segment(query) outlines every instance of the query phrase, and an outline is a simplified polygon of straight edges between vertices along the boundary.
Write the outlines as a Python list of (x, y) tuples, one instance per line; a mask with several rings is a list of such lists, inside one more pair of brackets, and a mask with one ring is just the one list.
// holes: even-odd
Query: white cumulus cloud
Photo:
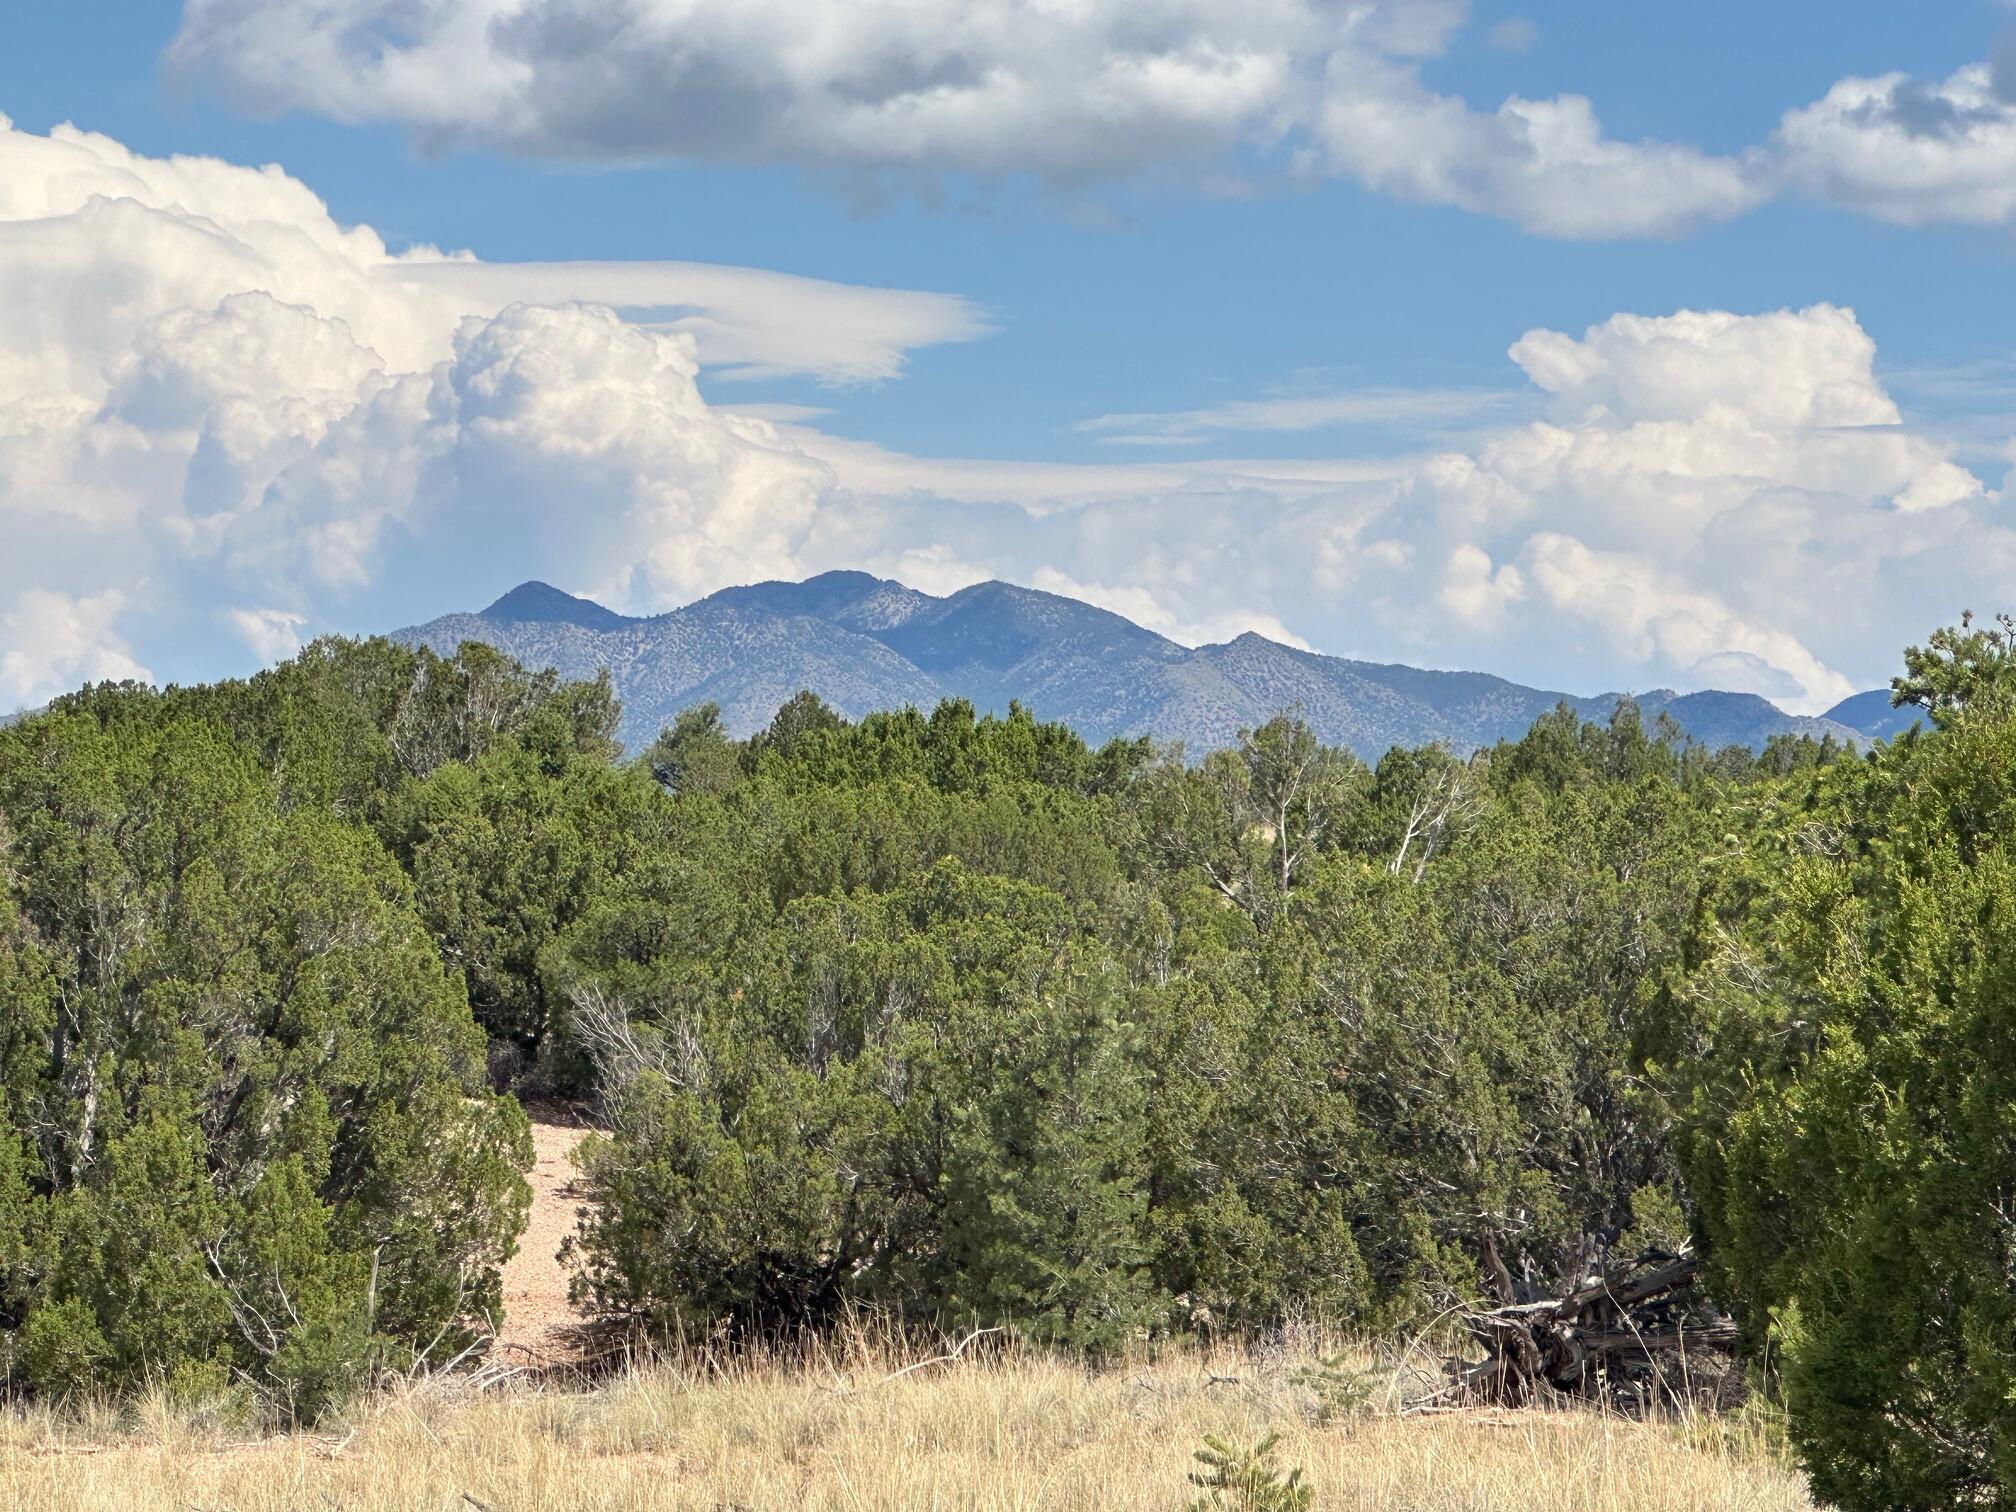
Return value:
[(81, 598), (57, 590), (34, 588), (22, 592), (0, 618), (5, 630), (4, 650), (0, 650), (0, 696), (16, 707), (33, 706), (84, 681), (147, 680), (151, 674), (131, 656), (114, 628), (124, 598), (116, 589)]
[(43, 137), (0, 120), (0, 525), (10, 546), (0, 563), (8, 699), (39, 697), (53, 680), (133, 674), (132, 627), (272, 656), (291, 650), (296, 633), (348, 622), (390, 584), (426, 585), (425, 554), (503, 569), (537, 548), (598, 562), (597, 585), (621, 601), (653, 608), (753, 564), (786, 564), (825, 469), (779, 445), (768, 423), (711, 411), (699, 394), (698, 373), (800, 373), (840, 381), (894, 376), (913, 346), (976, 335), (982, 323), (960, 298), (844, 286), (765, 272), (677, 263), (500, 265), (424, 250), (395, 255), (370, 228), (339, 226), (314, 192), (276, 167), (254, 169), (207, 158), (146, 158), (105, 137), (62, 126)]
[(1472, 543), (1459, 544), (1449, 553), (1435, 602), (1446, 613), (1469, 628), (1488, 629), (1504, 623), (1508, 610), (1526, 595), (1525, 575), (1514, 564), (1495, 565), (1487, 552)]
[(603, 159), (668, 156), (1044, 174), (1072, 178), (1122, 172), (1280, 131), (1280, 115), (1312, 81), (1311, 60), (1357, 36), (1394, 45), (1433, 42), (1456, 7), (1439, 0), (1382, 0), (1342, 8), (1309, 0), (1262, 0), (1235, 8), (1097, 0), (1066, 6), (1003, 0), (948, 6), (928, 0), (608, 0), (378, 0), (191, 0), (170, 56), (181, 69), (217, 79), (240, 100), (270, 111), (307, 107), (347, 120), (394, 119), (436, 144), (475, 142), (535, 153)]
[(1661, 317), (1619, 315), (1577, 337), (1550, 331), (1533, 331), (1514, 344), (1510, 354), (1536, 385), (1557, 398), (1572, 415), (1596, 409), (1623, 419), (1699, 420), (1724, 412), (1775, 430), (1894, 425), (1901, 419), (1896, 406), (1874, 377), (1875, 345), (1850, 310), (1824, 305), (1757, 315), (1685, 311)]
[(1537, 591), (1552, 607), (1599, 630), (1633, 661), (1677, 670), (1698, 686), (1704, 673), (1727, 672), (1736, 657), (1750, 670), (1745, 683), (1767, 676), (1786, 701), (1799, 708), (1823, 708), (1858, 690), (1854, 683), (1828, 665), (1795, 635), (1741, 615), (1713, 592), (1638, 555), (1596, 551), (1570, 537), (1544, 531), (1527, 542), (1524, 557)]
[[(2016, 215), (2016, 70), (2008, 51), (1929, 81), (1898, 73), (1840, 79), (1817, 101), (1791, 105), (1770, 137), (1731, 155), (1676, 141), (1615, 139), (1602, 130), (1594, 102), (1578, 92), (1478, 105), (1432, 88), (1421, 72), (1469, 21), (1467, 0), (1257, 0), (1234, 6), (1179, 0), (965, 0), (454, 0), (186, 0), (169, 64), (259, 112), (312, 111), (346, 122), (396, 122), (432, 151), (467, 145), (581, 161), (778, 162), (847, 173), (1032, 175), (1069, 185), (1144, 173), (1243, 172), (1254, 159), (1350, 177), (1394, 196), (1506, 218), (1538, 234), (1574, 238), (1669, 236), (1736, 216), (1790, 188), (1891, 222), (2008, 224)], [(1511, 16), (1483, 29), (1485, 44), (1516, 55), (1538, 40), (1532, 21)]]
[[(1465, 0), (1260, 0), (1240, 5), (1097, 0), (1061, 6), (1041, 0), (822, 0), (441, 0), (188, 0), (170, 62), (258, 111), (313, 110), (344, 121), (396, 121), (432, 148), (474, 144), (571, 159), (758, 161), (865, 172), (1023, 174), (1074, 184), (1146, 172), (1227, 164), (1242, 152), (1272, 154), (1415, 199), (1507, 217), (1542, 234), (1575, 237), (1663, 235), (1747, 210), (1763, 193), (1750, 164), (1677, 145), (1606, 138), (1586, 98), (1512, 99), (1481, 112), (1420, 82), (1416, 60), (1440, 54), (1468, 15)], [(1534, 39), (1532, 24), (1513, 21), (1493, 31), (1494, 44), (1518, 51)]]
[(1966, 65), (1943, 80), (1927, 82), (1899, 73), (1839, 80), (1819, 101), (1787, 113), (1776, 136), (1784, 173), (1795, 185), (1832, 202), (1904, 225), (1946, 222), (2005, 224), (2016, 217), (2016, 97), (2000, 87), (1989, 63)]
[(252, 608), (230, 610), (230, 619), (251, 650), (264, 662), (279, 661), (297, 652), (301, 645), (299, 630), (305, 622), (304, 616), (283, 610)]
[(1741, 214), (1767, 197), (1754, 161), (1709, 154), (1681, 144), (1622, 141), (1605, 136), (1589, 99), (1571, 94), (1548, 99), (1509, 98), (1493, 113), (1426, 88), (1412, 66), (1352, 50), (1330, 60), (1327, 85), (1314, 127), (1325, 165), (1402, 198), (1499, 216), (1542, 235), (1575, 239), (1671, 235)]

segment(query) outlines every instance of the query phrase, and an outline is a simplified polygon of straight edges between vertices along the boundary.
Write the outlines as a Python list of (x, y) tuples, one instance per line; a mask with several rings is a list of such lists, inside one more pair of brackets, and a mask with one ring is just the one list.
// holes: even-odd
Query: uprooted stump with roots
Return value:
[(1741, 1383), (1729, 1360), (1738, 1336), (1735, 1324), (1698, 1299), (1692, 1286), (1701, 1264), (1698, 1255), (1654, 1253), (1559, 1296), (1467, 1312), (1461, 1321), (1487, 1356), (1481, 1362), (1459, 1357), (1446, 1362), (1449, 1383), (1433, 1400), (1441, 1404), (1478, 1403), (1521, 1407), (1567, 1398), (1599, 1401), (1633, 1410), (1707, 1398), (1722, 1406)]

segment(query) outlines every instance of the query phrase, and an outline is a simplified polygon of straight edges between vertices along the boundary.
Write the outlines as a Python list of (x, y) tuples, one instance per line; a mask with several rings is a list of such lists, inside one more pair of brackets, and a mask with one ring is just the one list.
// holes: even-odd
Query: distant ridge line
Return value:
[[(1373, 761), (1393, 747), (1442, 743), (1461, 753), (1522, 735), (1540, 715), (1564, 702), (1584, 718), (1605, 719), (1625, 694), (1581, 696), (1528, 687), (1493, 674), (1365, 662), (1286, 647), (1251, 631), (1221, 644), (1187, 648), (1108, 610), (1057, 594), (992, 580), (940, 597), (859, 571), (834, 571), (796, 582), (772, 581), (727, 588), (662, 615), (632, 618), (536, 579), (516, 586), (478, 613), (451, 614), (392, 633), (392, 639), (449, 653), (465, 639), (487, 643), (525, 663), (581, 678), (606, 668), (625, 707), (619, 738), (637, 750), (687, 706), (713, 700), (737, 735), (763, 728), (783, 701), (808, 687), (846, 716), (965, 697), (983, 712), (1004, 712), (1011, 701), (1072, 727), (1089, 742), (1143, 734), (1198, 750), (1229, 745), (1239, 731), (1294, 705), (1322, 738)], [(1648, 721), (1663, 711), (1702, 744), (1760, 746), (1777, 734), (1828, 736), (1853, 744), (1894, 731), (1901, 723), (1873, 692), (1843, 702), (1845, 718), (1792, 716), (1754, 693), (1657, 690), (1633, 696)]]

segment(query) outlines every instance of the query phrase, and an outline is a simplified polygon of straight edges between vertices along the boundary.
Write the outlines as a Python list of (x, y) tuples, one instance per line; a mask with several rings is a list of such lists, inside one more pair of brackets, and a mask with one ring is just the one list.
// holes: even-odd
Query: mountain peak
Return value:
[(899, 624), (937, 600), (892, 580), (883, 579), (862, 571), (832, 570), (801, 581), (771, 580), (721, 589), (698, 603), (766, 614), (801, 615), (828, 620), (858, 630), (875, 630)]
[(832, 569), (804, 579), (798, 586), (806, 589), (819, 588), (837, 591), (849, 590), (863, 592), (891, 586), (903, 586), (876, 577), (872, 574), (858, 569)]
[(598, 632), (618, 628), (628, 622), (626, 617), (590, 600), (566, 593), (542, 581), (529, 580), (508, 591), (481, 612), (481, 618), (500, 624), (545, 623), (567, 623)]

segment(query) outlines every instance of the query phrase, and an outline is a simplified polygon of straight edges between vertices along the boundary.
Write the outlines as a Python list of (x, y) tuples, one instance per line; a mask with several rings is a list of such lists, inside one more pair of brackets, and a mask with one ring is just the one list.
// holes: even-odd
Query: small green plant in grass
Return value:
[(1207, 1436), (1203, 1447), (1193, 1455), (1203, 1468), (1190, 1474), (1190, 1482), (1208, 1492), (1191, 1503), (1190, 1512), (1306, 1512), (1313, 1506), (1313, 1489), (1304, 1482), (1300, 1467), (1289, 1469), (1285, 1475), (1273, 1464), (1273, 1455), (1280, 1436), (1278, 1432), (1270, 1434), (1249, 1449), (1237, 1448), (1214, 1436)]
[(1289, 1373), (1289, 1383), (1308, 1392), (1314, 1401), (1309, 1411), (1310, 1420), (1320, 1427), (1357, 1417), (1369, 1408), (1375, 1382), (1375, 1372), (1348, 1368), (1342, 1354), (1319, 1358), (1314, 1364), (1298, 1367)]

